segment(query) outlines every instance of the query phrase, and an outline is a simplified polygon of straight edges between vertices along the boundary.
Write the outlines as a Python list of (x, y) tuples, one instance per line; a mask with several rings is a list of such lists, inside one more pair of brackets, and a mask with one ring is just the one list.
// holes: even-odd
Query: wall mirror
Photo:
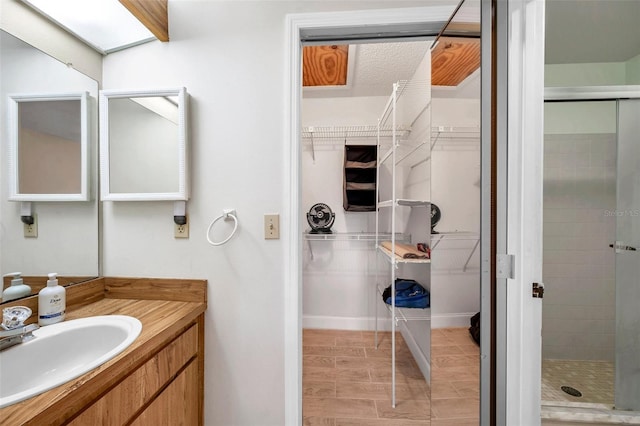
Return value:
[(88, 184), (88, 92), (57, 94), (9, 94), (9, 153), (8, 158), (10, 201), (85, 201), (89, 199)]
[(105, 90), (100, 92), (100, 122), (101, 190), (102, 200), (120, 201), (171, 200), (188, 200), (187, 91), (183, 88), (176, 89), (141, 91), (127, 91)]
[[(25, 284), (29, 285), (34, 295), (45, 284), (48, 272), (58, 272), (60, 284), (66, 285), (80, 282), (99, 276), (98, 203), (95, 196), (97, 189), (98, 137), (97, 114), (98, 82), (6, 32), (0, 30), (0, 61), (2, 68), (0, 75), (0, 182), (0, 274), (3, 278), (0, 290), (4, 290), (10, 284), (11, 278), (4, 276), (14, 272), (21, 272)], [(44, 159), (49, 166), (59, 169), (62, 163), (86, 154), (86, 201), (74, 202), (39, 199), (33, 203), (33, 213), (37, 216), (38, 238), (26, 238), (21, 220), (21, 202), (11, 201), (10, 182), (18, 181), (8, 167), (11, 147), (11, 124), (9, 111), (17, 102), (9, 97), (15, 94), (74, 94), (71, 99), (57, 95), (51, 100), (46, 97), (27, 97), (25, 101), (20, 100), (18, 104), (33, 123), (25, 123), (26, 127), (44, 133), (48, 139), (54, 139), (53, 146), (75, 144), (74, 154), (58, 151), (54, 158), (54, 153), (43, 153)], [(62, 142), (55, 140), (56, 130), (40, 130), (52, 120), (63, 120), (68, 127), (75, 127), (74, 134), (84, 133), (86, 138), (86, 153), (78, 152), (78, 142)], [(54, 116), (43, 117), (26, 111), (43, 108), (49, 112), (52, 108), (61, 112), (73, 109), (74, 124), (70, 124), (64, 117)], [(28, 178), (36, 177), (42, 171), (40, 165), (22, 167)], [(45, 196), (46, 189), (37, 190), (25, 182), (22, 190), (14, 193), (33, 193)], [(78, 199), (77, 194), (84, 192), (74, 190), (56, 191), (64, 199)], [(76, 167), (75, 177), (83, 174)], [(80, 115), (83, 110), (88, 113), (83, 119)], [(84, 100), (86, 107), (81, 106)], [(86, 131), (82, 127), (83, 120)]]

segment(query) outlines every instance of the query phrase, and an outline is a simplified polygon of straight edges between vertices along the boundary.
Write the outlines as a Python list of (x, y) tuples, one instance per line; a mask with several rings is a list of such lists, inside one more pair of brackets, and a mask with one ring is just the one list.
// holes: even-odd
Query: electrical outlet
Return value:
[(188, 221), (183, 225), (179, 225), (174, 223), (174, 238), (189, 238), (189, 225)]
[(29, 225), (27, 224), (23, 224), (24, 228), (24, 237), (27, 238), (37, 238), (38, 234), (37, 219), (37, 215), (33, 214), (32, 216), (33, 218), (33, 224)]
[(274, 214), (270, 215), (264, 215), (264, 228), (265, 239), (279, 239), (279, 214)]

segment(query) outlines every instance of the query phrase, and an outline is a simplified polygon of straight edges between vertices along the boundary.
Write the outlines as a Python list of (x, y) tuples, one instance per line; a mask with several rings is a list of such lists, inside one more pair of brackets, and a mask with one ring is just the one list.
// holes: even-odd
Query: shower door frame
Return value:
[[(577, 102), (600, 101), (616, 101), (616, 121), (618, 128), (616, 131), (616, 150), (618, 150), (619, 124), (619, 102), (626, 100), (640, 100), (640, 85), (617, 85), (615, 86), (594, 86), (572, 87), (551, 87), (545, 88), (545, 93), (544, 100), (554, 102)], [(617, 270), (618, 263), (616, 259), (616, 277), (615, 281), (616, 289), (616, 294), (618, 285)], [(614, 400), (616, 400), (617, 380), (614, 383)], [(618, 176), (616, 176), (616, 193), (618, 190)], [(618, 334), (617, 325), (618, 321), (616, 318), (616, 327), (615, 334)], [(616, 317), (617, 315), (617, 300), (616, 302)], [(617, 356), (617, 342), (615, 349)], [(616, 240), (617, 238), (617, 228), (616, 230)], [(617, 222), (615, 227), (618, 228)], [(615, 204), (618, 205), (618, 200)]]

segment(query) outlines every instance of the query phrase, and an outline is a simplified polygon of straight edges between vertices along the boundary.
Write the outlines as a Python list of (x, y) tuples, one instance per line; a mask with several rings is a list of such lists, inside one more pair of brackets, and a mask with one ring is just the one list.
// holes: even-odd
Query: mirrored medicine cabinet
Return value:
[(77, 93), (45, 94), (39, 93), (17, 94), (9, 94), (8, 126), (9, 130), (8, 160), (9, 178), (9, 201), (89, 201), (88, 180), (89, 103), (87, 91)]
[(101, 200), (112, 201), (141, 201), (164, 200), (180, 201), (189, 199), (187, 120), (187, 106), (188, 96), (185, 88), (163, 90), (134, 91), (106, 90), (100, 91), (100, 148)]

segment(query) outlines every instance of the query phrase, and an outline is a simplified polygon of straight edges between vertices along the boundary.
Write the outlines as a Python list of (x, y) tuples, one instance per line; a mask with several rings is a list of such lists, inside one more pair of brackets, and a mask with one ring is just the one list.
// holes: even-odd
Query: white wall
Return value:
[[(192, 197), (188, 204), (190, 240), (173, 239), (172, 204), (160, 202), (130, 203), (104, 203), (104, 238), (102, 242), (105, 275), (203, 278), (208, 280), (209, 308), (206, 313), (205, 420), (207, 425), (282, 425), (284, 421), (284, 370), (284, 322), (284, 273), (288, 217), (282, 207), (289, 195), (286, 191), (288, 177), (282, 167), (289, 152), (284, 152), (285, 98), (285, 19), (286, 13), (428, 5), (426, 1), (342, 2), (295, 2), (169, 1), (171, 42), (146, 44), (107, 56), (104, 61), (104, 87), (108, 89), (169, 87), (184, 86), (191, 95)], [(240, 225), (237, 235), (225, 246), (213, 247), (207, 244), (204, 233), (210, 222), (226, 208), (237, 208)], [(263, 240), (263, 213), (281, 213), (281, 240)], [(212, 234), (228, 231), (222, 223)]]
[(626, 77), (626, 84), (631, 85), (640, 85), (640, 54), (632, 58), (625, 63), (626, 71), (625, 69)]
[(616, 85), (624, 85), (626, 81), (626, 75), (625, 64), (620, 61), (615, 63), (599, 63), (577, 64), (549, 64), (545, 65), (545, 87), (566, 86), (593, 86)]
[[(304, 244), (303, 283), (303, 326), (311, 328), (358, 329), (372, 329), (374, 325), (372, 319), (378, 298), (372, 290), (375, 279), (375, 254), (372, 242), (360, 241), (309, 241)], [(304, 140), (302, 163), (302, 212), (306, 213), (313, 204), (320, 202), (329, 205), (336, 216), (332, 231), (337, 232), (375, 232), (375, 212), (345, 212), (343, 208), (344, 138), (338, 137), (334, 139), (314, 139), (315, 160), (313, 160), (310, 140)], [(303, 98), (302, 106), (302, 126), (375, 126), (388, 98), (386, 97)], [(348, 138), (347, 144), (376, 144), (375, 138)], [(305, 229), (309, 228), (304, 220)]]
[(640, 84), (640, 54), (624, 62), (596, 63), (566, 64), (545, 64), (545, 87), (580, 86), (632, 85), (636, 85)]
[(68, 32), (62, 29), (37, 13), (20, 1), (8, 0), (0, 0), (0, 28), (57, 59), (65, 64), (69, 64), (75, 69), (83, 73), (97, 81), (101, 81), (102, 71), (102, 55), (80, 41)]

